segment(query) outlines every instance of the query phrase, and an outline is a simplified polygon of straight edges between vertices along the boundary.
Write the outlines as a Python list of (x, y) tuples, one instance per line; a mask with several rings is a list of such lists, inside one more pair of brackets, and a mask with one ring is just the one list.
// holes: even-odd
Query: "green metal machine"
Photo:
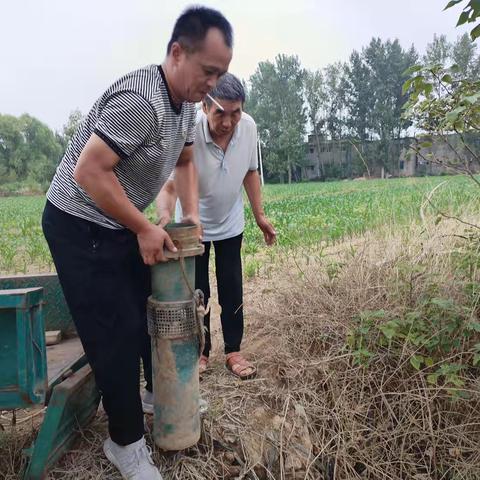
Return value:
[(65, 335), (70, 336), (77, 334), (69, 311), (56, 273), (43, 273), (45, 274), (23, 275), (0, 276), (0, 289), (36, 288), (43, 287), (43, 293), (42, 308), (45, 327), (46, 331), (59, 330)]
[[(36, 277), (0, 277), (0, 286), (7, 287), (0, 290), (0, 410), (26, 409), (38, 406), (46, 406), (46, 412), (36, 439), (31, 447), (24, 452), (27, 457), (25, 472), (18, 472), (26, 480), (39, 480), (45, 477), (47, 471), (72, 445), (78, 434), (79, 428), (85, 425), (95, 416), (100, 398), (92, 373), (78, 339), (72, 338), (59, 345), (47, 348), (45, 344), (45, 323), (71, 333), (74, 329), (57, 278), (51, 275), (43, 276), (37, 284)], [(45, 310), (53, 315), (45, 322)]]

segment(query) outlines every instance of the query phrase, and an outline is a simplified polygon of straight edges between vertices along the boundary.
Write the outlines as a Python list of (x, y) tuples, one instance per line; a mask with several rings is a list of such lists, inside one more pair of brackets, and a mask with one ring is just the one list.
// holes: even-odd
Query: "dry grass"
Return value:
[[(260, 274), (246, 284), (246, 328), (245, 352), (258, 363), (259, 378), (246, 382), (238, 381), (225, 371), (220, 347), (218, 326), (211, 368), (201, 383), (202, 393), (211, 407), (204, 418), (202, 438), (196, 447), (184, 452), (166, 455), (156, 451), (154, 457), (166, 479), (198, 480), (239, 479), (443, 479), (480, 479), (480, 387), (477, 369), (470, 369), (464, 377), (468, 398), (455, 398), (444, 389), (427, 383), (424, 373), (411, 368), (410, 359), (414, 351), (408, 347), (394, 351), (380, 347), (368, 367), (355, 364), (345, 341), (361, 311), (383, 309), (400, 314), (430, 288), (430, 279), (434, 277), (439, 291), (462, 303), (465, 294), (453, 268), (452, 257), (458, 249), (458, 223), (446, 222), (437, 227), (425, 224), (422, 231), (415, 229), (393, 234), (370, 235), (322, 252), (302, 251), (264, 267)], [(101, 448), (106, 432), (106, 416), (99, 414), (95, 422), (83, 433), (77, 449), (68, 454), (50, 474), (49, 479), (118, 479), (118, 475), (104, 457)], [(19, 449), (33, 436), (29, 431), (3, 439), (0, 445), (0, 463), (5, 479), (14, 479), (20, 465)]]

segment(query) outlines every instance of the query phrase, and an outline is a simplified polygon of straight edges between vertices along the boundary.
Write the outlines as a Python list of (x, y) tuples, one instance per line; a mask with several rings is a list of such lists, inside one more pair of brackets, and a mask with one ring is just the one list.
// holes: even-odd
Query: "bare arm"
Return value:
[(262, 230), (266, 244), (271, 245), (275, 242), (276, 236), (275, 230), (266, 217), (262, 205), (260, 179), (257, 170), (252, 170), (247, 172), (243, 182), (257, 225)]
[(181, 203), (183, 214), (182, 221), (199, 224), (199, 213), (198, 174), (193, 159), (193, 146), (189, 146), (184, 148), (180, 156), (175, 169), (175, 175), (174, 179), (175, 185), (175, 190)]
[(151, 224), (145, 216), (131, 203), (113, 170), (120, 158), (101, 138), (93, 134), (86, 144), (78, 160), (74, 173), (74, 178), (93, 200), (100, 209), (136, 234), (141, 254), (145, 263), (150, 264), (166, 260), (163, 253), (164, 242), (168, 250), (176, 251), (173, 243), (166, 232), (161, 227)]
[(156, 208), (160, 226), (165, 226), (172, 218), (175, 207), (177, 195), (176, 194), (175, 184), (173, 179), (169, 179), (164, 185), (160, 191), (156, 199)]
[(199, 239), (201, 239), (202, 233), (199, 217), (198, 208), (198, 174), (193, 159), (193, 147), (189, 146), (184, 148), (175, 168), (175, 172), (174, 179), (169, 179), (162, 188), (156, 200), (157, 213), (160, 225), (164, 226), (171, 220), (175, 207), (177, 196), (178, 195), (182, 207), (183, 215), (182, 222), (190, 222), (199, 225)]

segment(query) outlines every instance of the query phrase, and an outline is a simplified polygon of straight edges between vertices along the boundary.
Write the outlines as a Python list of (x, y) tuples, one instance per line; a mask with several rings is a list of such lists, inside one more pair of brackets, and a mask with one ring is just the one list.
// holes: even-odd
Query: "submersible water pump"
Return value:
[(162, 450), (179, 450), (187, 448), (197, 443), (200, 437), (199, 386), (198, 362), (204, 345), (203, 318), (204, 314), (203, 295), (200, 290), (194, 290), (195, 276), (195, 256), (203, 253), (205, 247), (199, 242), (195, 225), (175, 223), (165, 227), (177, 249), (176, 253), (165, 251), (169, 261), (151, 266), (152, 284), (152, 294), (147, 303), (148, 332), (151, 338), (153, 375), (154, 419), (154, 441)]

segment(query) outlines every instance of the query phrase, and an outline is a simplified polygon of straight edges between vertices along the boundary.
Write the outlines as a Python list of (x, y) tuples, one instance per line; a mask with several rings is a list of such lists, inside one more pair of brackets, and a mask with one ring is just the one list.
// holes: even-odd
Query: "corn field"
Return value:
[[(416, 178), (361, 181), (343, 181), (323, 183), (309, 183), (289, 185), (266, 185), (263, 191), (265, 212), (275, 227), (278, 235), (278, 246), (283, 248), (312, 247), (329, 244), (359, 235), (369, 230), (398, 227), (420, 220), (422, 208), (430, 213), (437, 211), (451, 215), (459, 215), (479, 205), (480, 191), (473, 182), (463, 176), (445, 177)], [(0, 197), (0, 228), (2, 240), (0, 247), (0, 273), (30, 273), (50, 271), (52, 267), (49, 251), (41, 230), (41, 214), (46, 198), (41, 197)], [(247, 205), (244, 252), (249, 255), (254, 255), (263, 249), (262, 236)], [(155, 217), (154, 208), (150, 207), (146, 213), (153, 221)], [(429, 200), (427, 195), (438, 186)], [(268, 254), (275, 255), (275, 249), (271, 249)]]

